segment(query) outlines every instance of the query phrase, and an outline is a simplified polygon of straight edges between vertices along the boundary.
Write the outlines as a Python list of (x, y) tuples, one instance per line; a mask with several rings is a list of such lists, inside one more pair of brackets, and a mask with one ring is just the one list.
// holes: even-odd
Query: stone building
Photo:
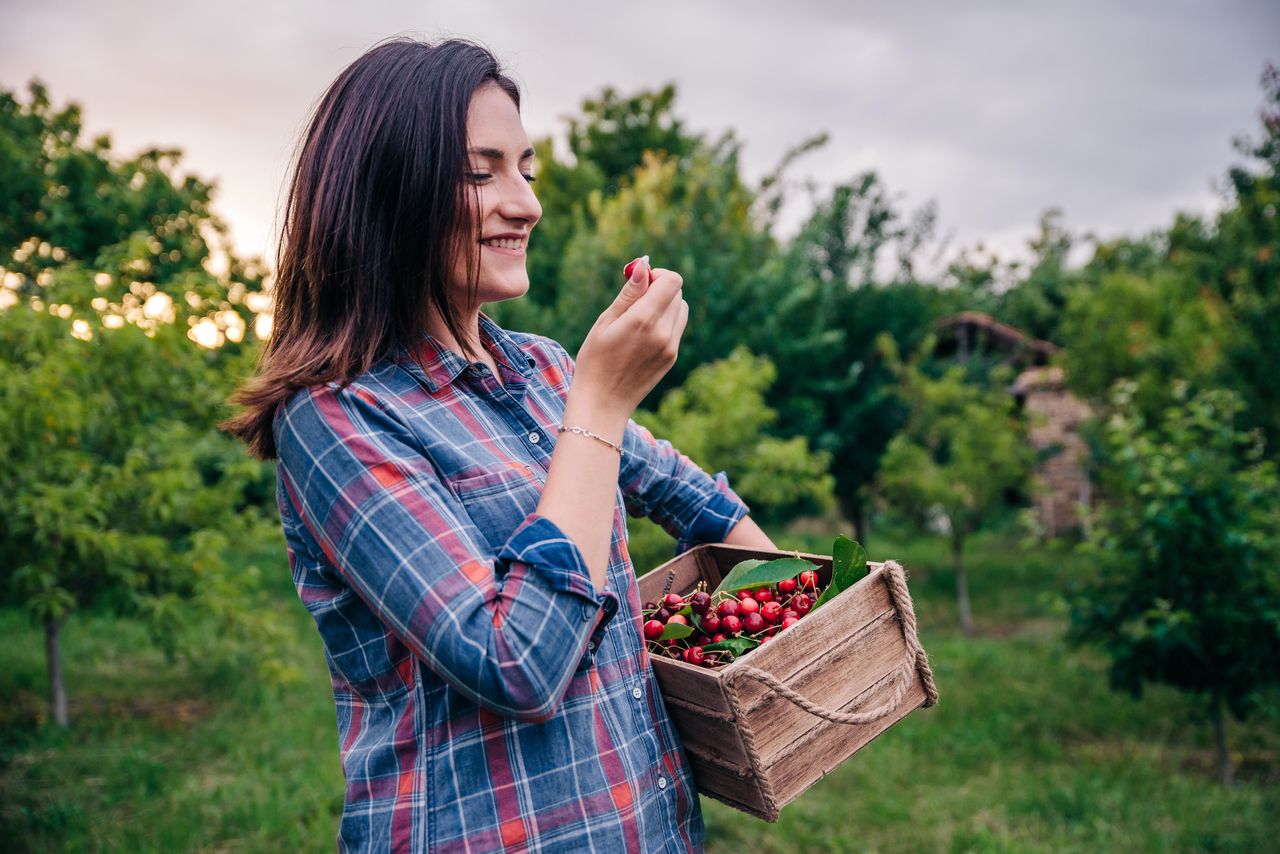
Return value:
[(1087, 404), (1068, 391), (1062, 369), (1049, 363), (1061, 349), (1047, 341), (1037, 339), (979, 312), (964, 312), (941, 319), (937, 325), (938, 342), (937, 357), (962, 361), (980, 360), (989, 365), (1008, 365), (1019, 372), (1009, 389), (1028, 418), (1030, 443), (1036, 451), (1038, 460), (1034, 500), (1038, 517), (1046, 533), (1055, 536), (1081, 527), (1079, 508), (1092, 506), (1091, 484), (1084, 469), (1088, 451), (1078, 433), (1079, 424), (1092, 414)]

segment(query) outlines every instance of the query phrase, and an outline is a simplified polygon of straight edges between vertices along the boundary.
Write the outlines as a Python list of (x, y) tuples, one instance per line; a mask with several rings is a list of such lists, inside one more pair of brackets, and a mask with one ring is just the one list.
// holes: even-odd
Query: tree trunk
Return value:
[(51, 715), (57, 725), (64, 728), (69, 725), (67, 699), (63, 677), (59, 641), (63, 619), (46, 618), (44, 626), (47, 669), (49, 680)]
[(963, 633), (967, 636), (972, 636), (974, 632), (966, 575), (963, 552), (964, 548), (964, 536), (954, 534), (952, 542), (953, 562), (955, 570), (958, 608), (960, 624)]
[(1226, 734), (1225, 704), (1221, 695), (1216, 695), (1213, 704), (1213, 721), (1221, 778), (1224, 786), (1232, 787), (1234, 780), (1234, 764), (1228, 746)]

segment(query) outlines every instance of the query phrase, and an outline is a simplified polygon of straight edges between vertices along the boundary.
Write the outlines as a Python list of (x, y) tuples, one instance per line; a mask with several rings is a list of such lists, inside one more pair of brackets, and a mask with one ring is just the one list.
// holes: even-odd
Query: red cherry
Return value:
[(786, 594), (792, 593), (796, 590), (797, 584), (797, 580), (794, 578), (782, 580), (777, 585), (779, 592)]
[(728, 635), (724, 633), (717, 633), (713, 635), (712, 640), (713, 643), (721, 642), (728, 639)]
[(700, 623), (703, 630), (714, 635), (720, 628), (721, 624), (721, 619), (716, 613), (707, 613), (700, 618)]
[(690, 606), (693, 613), (701, 615), (706, 613), (710, 604), (710, 595), (703, 591), (697, 591), (690, 598)]
[(764, 635), (759, 640), (761, 645), (762, 645), (772, 639), (770, 635)]
[(817, 573), (812, 570), (807, 570), (800, 573), (799, 578), (800, 586), (805, 589), (816, 590), (818, 581)]
[(813, 603), (809, 596), (805, 594), (798, 594), (791, 603), (791, 607), (796, 613), (798, 617), (802, 617), (806, 615), (811, 608)]
[(665, 608), (659, 608), (653, 616), (657, 620), (665, 624), (670, 619), (672, 612)]
[(658, 609), (658, 605), (653, 602), (646, 602), (642, 607), (643, 611), (648, 612), (653, 612)]
[(781, 619), (784, 620), (789, 617), (793, 619), (799, 619), (799, 614), (792, 608), (787, 606), (781, 613)]
[(768, 601), (761, 606), (760, 613), (765, 620), (770, 623), (777, 623), (781, 618), (782, 607), (777, 601)]
[(696, 645), (685, 649), (683, 655), (685, 662), (694, 665), (699, 666), (703, 663), (704, 657), (704, 652), (701, 646)]
[(743, 599), (738, 603), (739, 607), (739, 613), (744, 616), (758, 612), (760, 605), (754, 598), (748, 597)]
[(660, 636), (664, 628), (663, 624), (659, 621), (655, 619), (651, 619), (644, 624), (644, 635), (647, 640), (657, 640)]
[(763, 630), (766, 625), (764, 618), (757, 612), (747, 614), (742, 621), (743, 628), (747, 633), (754, 634)]
[(673, 614), (667, 621), (668, 625), (674, 624), (685, 625), (689, 625), (687, 618), (680, 614)]
[(736, 616), (730, 615), (722, 618), (721, 623), (721, 627), (726, 634), (733, 635), (737, 634), (742, 629), (742, 621)]
[(669, 593), (664, 598), (664, 605), (673, 612), (681, 610), (684, 606), (684, 601), (682, 597), (674, 593)]
[(701, 646), (710, 642), (710, 639), (707, 635), (700, 632), (697, 632), (689, 638), (690, 643), (695, 646)]
[(758, 589), (754, 592), (753, 597), (759, 603), (763, 604), (774, 600), (774, 595), (772, 590), (766, 586)]
[(798, 622), (798, 617), (793, 616), (783, 617), (781, 624), (781, 629), (785, 630), (786, 629)]
[(725, 600), (719, 604), (716, 610), (718, 614), (722, 619), (731, 616), (736, 616), (739, 612), (739, 603), (735, 600)]

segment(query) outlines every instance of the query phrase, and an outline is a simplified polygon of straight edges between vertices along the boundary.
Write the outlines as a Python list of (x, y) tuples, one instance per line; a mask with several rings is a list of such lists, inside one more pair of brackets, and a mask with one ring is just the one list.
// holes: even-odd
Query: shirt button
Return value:
[(641, 699), (643, 693), (641, 688), (637, 686), (633, 688), (632, 692), (632, 696), (636, 699)]
[(594, 641), (589, 641), (587, 645), (588, 651), (594, 651), (596, 646)]
[(667, 781), (665, 777), (659, 777), (657, 782), (659, 789), (666, 789)]
[(536, 432), (529, 432), (528, 437), (529, 441), (534, 444), (538, 444), (540, 441), (540, 434)]

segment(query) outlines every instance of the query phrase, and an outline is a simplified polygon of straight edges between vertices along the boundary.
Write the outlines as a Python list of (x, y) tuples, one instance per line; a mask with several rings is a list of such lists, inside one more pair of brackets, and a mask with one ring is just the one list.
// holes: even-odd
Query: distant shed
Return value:
[(1010, 366), (1020, 371), (1009, 389), (1029, 419), (1029, 440), (1039, 457), (1035, 503), (1041, 526), (1052, 536), (1081, 527), (1079, 508), (1092, 506), (1091, 486), (1084, 468), (1088, 450), (1079, 435), (1079, 426), (1092, 412), (1086, 403), (1069, 392), (1062, 369), (1049, 363), (1062, 349), (1048, 341), (1036, 339), (983, 313), (968, 311), (942, 318), (936, 325), (938, 337), (937, 357), (965, 362), (975, 359)]

